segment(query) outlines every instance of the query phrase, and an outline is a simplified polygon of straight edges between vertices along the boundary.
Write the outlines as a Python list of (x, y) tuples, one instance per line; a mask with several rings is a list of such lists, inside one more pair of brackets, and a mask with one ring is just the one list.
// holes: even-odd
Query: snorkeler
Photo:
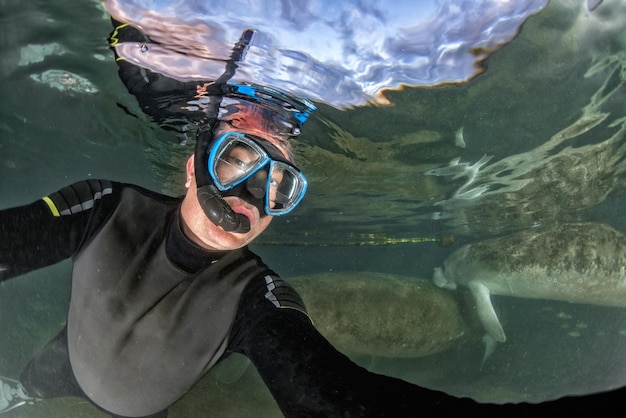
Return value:
[[(69, 258), (73, 259), (72, 294), (66, 326), (31, 360), (18, 381), (0, 377), (0, 413), (47, 398), (70, 396), (84, 397), (109, 414), (120, 417), (166, 417), (168, 407), (185, 394), (206, 373), (231, 353), (242, 353), (250, 359), (286, 417), (406, 417), (430, 415), (447, 416), (460, 411), (485, 416), (515, 415), (524, 408), (479, 404), (364, 370), (335, 349), (314, 327), (297, 292), (246, 247), (268, 227), (273, 217), (287, 215), (299, 205), (307, 190), (307, 179), (294, 163), (290, 144), (314, 108), (310, 102), (255, 85), (224, 83), (190, 85), (198, 97), (194, 100), (206, 118), (199, 126), (195, 153), (186, 162), (185, 196), (173, 198), (137, 186), (104, 180), (87, 180), (73, 184), (28, 205), (0, 211), (0, 282)], [(122, 61), (119, 68), (128, 87), (137, 71)], [(132, 85), (140, 90), (160, 81), (159, 76), (141, 74), (138, 78), (149, 83)]]
[[(286, 417), (412, 417), (427, 414), (447, 416), (458, 410), (488, 416), (521, 416), (522, 406), (482, 405), (468, 399), (460, 399), (365, 370), (332, 347), (314, 327), (298, 294), (246, 246), (267, 228), (273, 217), (288, 214), (300, 203), (306, 190), (306, 179), (294, 164), (288, 139), (298, 132), (309, 109), (305, 102), (282, 113), (270, 110), (240, 91), (262, 94), (266, 99), (274, 92), (256, 87), (233, 85), (235, 93), (219, 98), (220, 118), (203, 134), (207, 151), (201, 155), (209, 184), (219, 191), (214, 202), (208, 202), (209, 211), (234, 212), (238, 231), (228, 231), (211, 220), (198, 197), (196, 162), (192, 155), (186, 163), (186, 195), (175, 199), (131, 185), (103, 180), (81, 181), (25, 206), (0, 211), (0, 281), (67, 259), (73, 259), (72, 295), (66, 327), (28, 364), (19, 381), (0, 378), (0, 413), (47, 398), (63, 396), (82, 396), (115, 417), (167, 417), (167, 408), (186, 393), (207, 371), (231, 353), (243, 353), (251, 360)], [(547, 403), (542, 410), (559, 410)]]
[[(66, 396), (82, 396), (112, 416), (167, 416), (167, 408), (185, 394), (200, 378), (231, 353), (243, 353), (253, 362), (285, 416), (411, 416), (423, 391), (415, 386), (395, 378), (369, 373), (332, 347), (315, 329), (298, 294), (246, 247), (269, 226), (273, 217), (287, 215), (298, 206), (306, 192), (308, 182), (293, 160), (291, 143), (314, 108), (313, 104), (265, 87), (216, 81), (209, 83), (173, 83), (178, 92), (189, 88), (201, 118), (198, 122), (196, 150), (186, 163), (186, 195), (176, 199), (132, 185), (104, 180), (89, 180), (75, 183), (30, 204), (0, 211), (0, 282), (71, 257), (73, 264), (71, 299), (66, 326), (28, 364), (18, 381), (0, 377), (0, 412), (43, 399)], [(132, 92), (154, 92), (169, 85), (169, 81), (120, 60), (120, 76)], [(163, 113), (164, 106), (153, 107)]]
[(0, 211), (0, 281), (70, 258), (73, 262), (72, 291), (66, 327), (29, 363), (18, 382), (2, 378), (0, 408), (6, 410), (41, 399), (63, 396), (82, 396), (113, 416), (167, 416), (167, 408), (184, 394), (208, 371), (230, 353), (243, 353), (253, 362), (285, 416), (411, 416), (423, 400), (435, 401), (430, 392), (404, 381), (368, 372), (337, 351), (315, 329), (298, 294), (246, 247), (269, 226), (273, 217), (289, 214), (301, 201), (307, 189), (307, 179), (294, 164), (290, 143), (312, 110), (308, 101), (285, 97), (279, 92), (258, 86), (229, 84), (223, 96), (207, 96), (206, 107), (214, 110), (215, 120), (198, 131), (197, 152), (186, 161), (186, 195), (176, 199), (132, 185), (103, 180), (89, 180), (76, 183), (28, 205)]

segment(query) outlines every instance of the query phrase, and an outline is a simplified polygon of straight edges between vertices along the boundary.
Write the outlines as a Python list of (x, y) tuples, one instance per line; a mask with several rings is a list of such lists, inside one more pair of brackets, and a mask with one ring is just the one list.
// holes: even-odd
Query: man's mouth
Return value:
[(251, 226), (252, 226), (256, 219), (256, 218), (252, 210), (243, 205), (236, 201), (230, 201), (232, 202), (227, 201), (227, 202), (235, 213), (243, 215), (247, 217), (249, 221)]

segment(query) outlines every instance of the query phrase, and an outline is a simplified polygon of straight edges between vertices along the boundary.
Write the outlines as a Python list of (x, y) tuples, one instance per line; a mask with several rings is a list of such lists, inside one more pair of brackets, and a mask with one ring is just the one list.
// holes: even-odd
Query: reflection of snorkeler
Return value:
[[(115, 416), (167, 416), (167, 408), (190, 389), (212, 367), (232, 352), (243, 353), (252, 361), (286, 417), (404, 417), (430, 415), (450, 416), (454, 412), (482, 416), (519, 416), (531, 410), (551, 411), (556, 404), (513, 406), (480, 405), (468, 399), (460, 399), (365, 370), (334, 349), (313, 326), (297, 293), (246, 247), (267, 228), (273, 217), (286, 214), (296, 207), (306, 192), (306, 179), (295, 166), (287, 139), (296, 134), (312, 108), (305, 102), (287, 98), (276, 92), (256, 87), (233, 85), (223, 96), (205, 97), (205, 115), (213, 115), (199, 132), (195, 158), (190, 157), (186, 165), (186, 196), (175, 199), (131, 185), (102, 180), (88, 180), (73, 184), (28, 205), (0, 211), (0, 281), (70, 258), (73, 262), (72, 295), (66, 327), (29, 364), (18, 382), (3, 378), (0, 382), (0, 412), (43, 398), (80, 395)], [(176, 84), (121, 61), (124, 82), (139, 90), (149, 89), (153, 78), (176, 88)], [(197, 185), (216, 191), (212, 201), (202, 203)], [(579, 397), (567, 400), (577, 405)]]

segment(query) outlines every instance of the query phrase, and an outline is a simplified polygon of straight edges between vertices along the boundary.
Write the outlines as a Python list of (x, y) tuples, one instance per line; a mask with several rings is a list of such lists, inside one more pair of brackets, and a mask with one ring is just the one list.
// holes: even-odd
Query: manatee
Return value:
[(526, 298), (543, 299), (626, 308), (626, 236), (608, 225), (596, 223), (566, 223), (544, 228), (536, 228), (502, 237), (467, 245), (454, 252), (444, 263), (443, 268), (435, 268), (434, 281), (438, 286), (453, 289), (458, 285), (468, 287), (475, 300), (477, 313), (488, 334), (500, 343), (507, 339), (490, 300), (491, 294)]
[(303, 298), (309, 314), (318, 330), (339, 350), (349, 355), (366, 355), (376, 357), (408, 358), (425, 356), (445, 350), (468, 334), (468, 328), (462, 317), (453, 292), (438, 288), (429, 280), (375, 273), (323, 273), (295, 278), (289, 281)]

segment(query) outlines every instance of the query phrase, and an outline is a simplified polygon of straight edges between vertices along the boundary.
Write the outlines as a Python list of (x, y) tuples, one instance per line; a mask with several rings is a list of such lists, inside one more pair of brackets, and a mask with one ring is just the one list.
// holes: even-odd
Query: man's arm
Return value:
[[(277, 308), (263, 295), (264, 289), (256, 283), (251, 283), (244, 293), (238, 312), (231, 345), (234, 350), (243, 352), (253, 363), (282, 411), (287, 418), (300, 417), (449, 417), (453, 416), (480, 417), (528, 417), (566, 415), (572, 410), (578, 414), (596, 414), (601, 410), (607, 416), (621, 416), (626, 398), (626, 389), (582, 397), (569, 397), (540, 404), (482, 404), (467, 398), (458, 398), (441, 392), (420, 387), (402, 380), (369, 372), (356, 364), (335, 349), (313, 326), (306, 314), (296, 309), (287, 307)], [(293, 298), (299, 298), (295, 291), (291, 290)]]
[[(373, 373), (357, 365), (337, 350), (315, 329), (307, 315), (301, 310), (297, 309), (299, 297), (292, 288), (278, 279), (281, 292), (266, 288), (257, 281), (250, 283), (243, 294), (236, 320), (231, 346), (233, 350), (243, 352), (253, 363), (286, 417), (401, 417), (424, 416), (422, 408), (438, 406), (438, 414), (451, 413), (468, 404), (476, 404), (468, 399), (457, 399), (440, 392), (428, 390), (398, 379)], [(296, 301), (296, 303), (277, 303), (268, 298), (268, 291), (274, 292), (279, 300)]]
[(70, 257), (78, 250), (89, 229), (93, 230), (99, 226), (98, 216), (94, 216), (94, 207), (101, 206), (105, 196), (111, 195), (104, 204), (109, 205), (114, 202), (112, 182), (97, 180), (89, 180), (76, 183), (30, 204), (0, 211), (0, 281), (5, 280), (36, 269), (53, 264)]

